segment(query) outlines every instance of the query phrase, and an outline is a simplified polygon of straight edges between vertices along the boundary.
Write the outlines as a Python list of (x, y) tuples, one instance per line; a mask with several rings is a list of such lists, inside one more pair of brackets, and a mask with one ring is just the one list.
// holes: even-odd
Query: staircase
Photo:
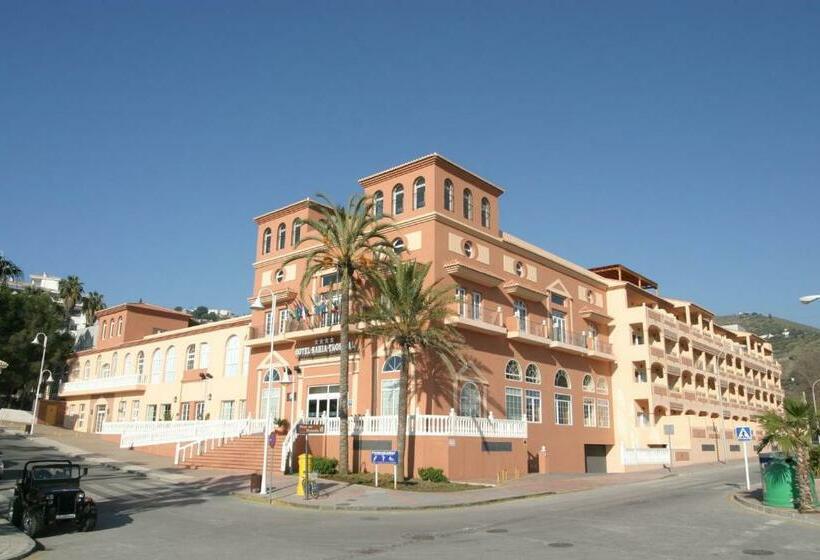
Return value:
[[(259, 434), (238, 437), (228, 442), (223, 445), (183, 460), (179, 465), (189, 468), (219, 469), (252, 472), (261, 472), (263, 460), (263, 446), (264, 436)], [(282, 447), (284, 436), (278, 436), (275, 448), (268, 448), (268, 471), (280, 472)]]

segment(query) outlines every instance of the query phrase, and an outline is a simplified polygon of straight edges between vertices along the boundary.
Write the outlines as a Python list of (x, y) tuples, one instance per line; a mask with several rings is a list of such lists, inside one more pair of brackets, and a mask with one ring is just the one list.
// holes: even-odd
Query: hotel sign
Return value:
[[(297, 358), (309, 358), (323, 356), (335, 355), (341, 353), (341, 343), (336, 341), (334, 337), (316, 339), (313, 345), (299, 348), (296, 348), (295, 353)], [(349, 341), (348, 346), (349, 351), (355, 351), (355, 345)]]

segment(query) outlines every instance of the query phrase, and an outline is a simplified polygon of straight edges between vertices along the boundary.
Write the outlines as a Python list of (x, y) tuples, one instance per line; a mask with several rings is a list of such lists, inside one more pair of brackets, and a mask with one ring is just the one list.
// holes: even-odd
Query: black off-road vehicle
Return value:
[(58, 522), (72, 521), (80, 531), (91, 531), (96, 527), (97, 513), (96, 506), (92, 499), (86, 496), (80, 485), (80, 478), (87, 473), (87, 468), (82, 468), (68, 460), (38, 460), (25, 463), (21, 479), (17, 481), (8, 511), (9, 521), (30, 536), (35, 537), (46, 527)]

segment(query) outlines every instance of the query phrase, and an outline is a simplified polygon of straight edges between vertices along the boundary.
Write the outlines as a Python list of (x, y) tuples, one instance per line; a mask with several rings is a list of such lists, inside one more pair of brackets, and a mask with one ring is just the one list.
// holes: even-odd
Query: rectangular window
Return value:
[(456, 299), (458, 306), (458, 312), (459, 316), (466, 318), (468, 316), (466, 312), (467, 300), (466, 302), (467, 294), (466, 290), (462, 287), (458, 287), (456, 290)]
[(209, 366), (209, 345), (206, 343), (200, 343), (200, 362), (199, 367), (202, 369), (207, 369)]
[(171, 403), (163, 403), (161, 410), (161, 420), (165, 421), (169, 421), (173, 419), (171, 413)]
[(244, 398), (238, 401), (237, 412), (237, 419), (242, 419), (247, 417), (247, 402)]
[(140, 405), (140, 401), (135, 399), (132, 403), (131, 408), (131, 420), (134, 421), (138, 421), (139, 419)]
[(85, 404), (80, 404), (79, 407), (79, 412), (77, 424), (78, 428), (83, 428), (84, 424), (85, 416)]
[(604, 428), (608, 428), (610, 425), (610, 417), (609, 404), (608, 400), (602, 399), (598, 399), (597, 404), (597, 423), (598, 427)]
[(551, 315), (552, 317), (552, 339), (559, 342), (566, 342), (566, 318), (565, 313), (553, 311)]
[(565, 302), (565, 297), (555, 293), (551, 293), (550, 298), (551, 303), (555, 305), (564, 306)]
[(560, 394), (556, 394), (554, 398), (555, 408), (555, 423), (559, 425), (572, 425), (571, 397), (568, 395)]
[(584, 398), (583, 403), (583, 423), (584, 427), (596, 427), (595, 403), (595, 399), (589, 398)]
[(633, 328), (632, 333), (632, 345), (644, 345), (644, 334), (642, 328)]
[(127, 401), (123, 400), (121, 400), (118, 405), (117, 420), (118, 421), (123, 421), (125, 420), (127, 405)]
[(642, 365), (636, 365), (634, 368), (634, 381), (637, 383), (647, 383), (647, 373), (645, 367)]
[(287, 330), (288, 321), (289, 317), (289, 313), (287, 308), (283, 308), (279, 310), (278, 325), (278, 329), (277, 334), (284, 334)]
[(471, 318), (474, 320), (481, 320), (481, 314), (482, 294), (478, 292), (472, 292), (472, 299)]
[(641, 410), (636, 413), (636, 426), (641, 427), (646, 427), (650, 426), (650, 420), (649, 413)]
[(264, 317), (264, 333), (267, 337), (271, 334), (272, 326), (272, 321), (273, 315), (271, 311), (266, 311)]
[(522, 402), (522, 390), (519, 388), (507, 387), (505, 391), (506, 403), (506, 418), (515, 420), (522, 419), (523, 415)]
[(179, 420), (184, 421), (189, 420), (190, 408), (190, 404), (189, 402), (185, 402), (181, 404), (180, 411), (180, 416)]
[(339, 385), (321, 385), (308, 388), (308, 417), (312, 418), (325, 416), (332, 417), (338, 417)]
[(339, 276), (337, 271), (327, 274), (321, 276), (321, 287), (327, 287), (331, 286), (339, 281)]
[(195, 420), (205, 420), (205, 401), (197, 401), (195, 408)]
[(157, 405), (148, 405), (146, 409), (146, 421), (156, 421), (157, 419)]
[(231, 420), (233, 417), (234, 401), (231, 400), (227, 401), (221, 401), (220, 414), (220, 419), (225, 420)]
[(399, 380), (384, 380), (381, 384), (381, 414), (387, 416), (398, 415), (399, 397)]
[(539, 423), (541, 422), (541, 395), (540, 391), (527, 389), (525, 392), (526, 400), (526, 417), (528, 422)]

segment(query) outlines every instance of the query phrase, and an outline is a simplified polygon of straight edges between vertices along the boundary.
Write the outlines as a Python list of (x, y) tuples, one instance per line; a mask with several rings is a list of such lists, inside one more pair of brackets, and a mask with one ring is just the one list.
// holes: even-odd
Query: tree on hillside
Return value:
[(810, 482), (811, 473), (810, 462), (810, 452), (813, 446), (812, 437), (816, 424), (816, 420), (811, 405), (800, 400), (787, 397), (783, 402), (783, 414), (770, 410), (760, 417), (759, 422), (764, 430), (764, 436), (757, 449), (759, 452), (768, 445), (772, 445), (793, 458), (795, 462), (798, 492), (799, 512), (804, 513), (814, 511)]
[(309, 219), (304, 222), (311, 233), (302, 237), (297, 247), (312, 243), (316, 245), (287, 259), (283, 265), (296, 261), (304, 261), (305, 268), (301, 281), (302, 293), (314, 277), (322, 271), (333, 270), (337, 271), (340, 287), (340, 358), (338, 415), (340, 420), (340, 439), (339, 472), (347, 475), (349, 464), (348, 417), (348, 390), (351, 292), (355, 298), (361, 285), (360, 281), (387, 260), (394, 258), (393, 248), (385, 235), (391, 225), (374, 211), (372, 200), (360, 194), (350, 198), (347, 205), (336, 205), (323, 195), (318, 196), (325, 204), (319, 206), (319, 219)]
[(95, 291), (91, 291), (82, 299), (82, 310), (85, 317), (87, 326), (90, 326), (94, 324), (96, 320), (96, 313), (105, 308), (105, 302), (102, 294)]
[(370, 304), (363, 307), (359, 318), (365, 322), (363, 334), (375, 337), (383, 342), (388, 349), (399, 351), (401, 356), (398, 405), (398, 425), (397, 434), (400, 476), (406, 479), (406, 441), (407, 405), (410, 365), (420, 357), (432, 357), (445, 365), (448, 371), (453, 372), (455, 362), (465, 362), (462, 354), (463, 338), (455, 328), (445, 323), (446, 317), (452, 313), (454, 288), (436, 281), (425, 287), (425, 281), (431, 264), (406, 261), (395, 264), (395, 268), (371, 278), (373, 294)]
[(63, 311), (59, 305), (54, 302), (48, 294), (39, 290), (25, 290), (16, 294), (7, 288), (0, 285), (0, 357), (9, 364), (0, 377), (0, 392), (6, 405), (10, 404), (19, 408), (27, 408), (31, 406), (39, 372), (42, 347), (31, 342), (37, 332), (44, 332), (48, 337), (45, 366), (57, 375), (64, 370), (66, 359), (72, 354), (74, 341), (72, 336), (63, 330)]
[(59, 295), (62, 300), (67, 324), (69, 323), (71, 314), (75, 306), (82, 298), (84, 291), (83, 284), (77, 276), (71, 275), (66, 278), (60, 280), (58, 287)]
[(11, 281), (22, 279), (23, 274), (22, 269), (13, 262), (0, 254), (0, 285), (6, 286)]

